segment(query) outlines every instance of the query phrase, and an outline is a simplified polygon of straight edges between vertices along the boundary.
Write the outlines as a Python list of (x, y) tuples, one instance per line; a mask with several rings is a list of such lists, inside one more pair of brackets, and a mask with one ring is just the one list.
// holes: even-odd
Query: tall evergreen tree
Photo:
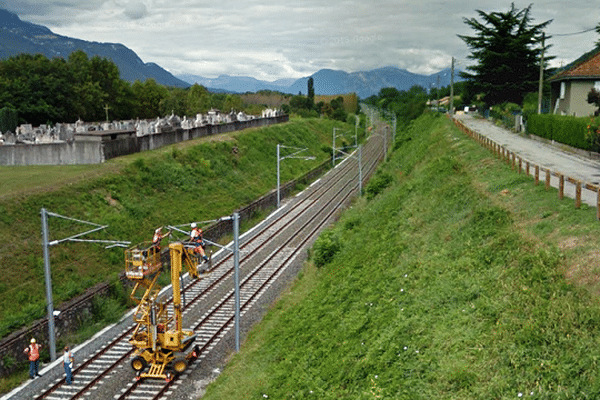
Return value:
[(314, 81), (312, 77), (309, 77), (308, 82), (308, 88), (307, 95), (308, 99), (310, 102), (311, 106), (314, 105), (314, 98), (315, 94), (314, 87)]
[[(486, 13), (480, 10), (476, 10), (483, 22), (473, 18), (464, 18), (464, 22), (477, 32), (474, 36), (457, 35), (468, 45), (472, 52), (469, 58), (478, 62), (474, 65), (465, 68), (471, 72), (462, 72), (461, 76), (472, 81), (474, 90), (485, 95), (484, 100), (486, 104), (491, 105), (509, 102), (520, 104), (527, 93), (537, 91), (539, 83), (539, 67), (541, 60), (543, 30), (552, 20), (535, 25), (531, 24), (532, 19), (530, 15), (532, 4), (522, 10), (517, 10), (512, 2), (509, 12), (496, 12)], [(545, 62), (553, 58), (545, 55)]]

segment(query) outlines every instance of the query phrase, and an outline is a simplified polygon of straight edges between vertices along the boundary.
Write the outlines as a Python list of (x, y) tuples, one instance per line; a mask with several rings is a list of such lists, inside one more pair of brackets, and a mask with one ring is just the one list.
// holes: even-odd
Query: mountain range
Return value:
[[(391, 66), (371, 70), (348, 73), (340, 70), (323, 69), (309, 76), (298, 79), (280, 79), (272, 82), (259, 80), (251, 77), (222, 75), (214, 79), (191, 74), (173, 75), (155, 63), (144, 63), (134, 51), (119, 43), (103, 43), (86, 41), (56, 34), (46, 27), (21, 20), (17, 15), (0, 8), (0, 60), (23, 53), (42, 54), (49, 58), (60, 57), (67, 58), (70, 53), (77, 50), (83, 50), (89, 57), (98, 56), (108, 58), (114, 62), (119, 69), (121, 78), (132, 83), (138, 80), (142, 82), (150, 78), (165, 86), (186, 87), (197, 83), (206, 87), (209, 91), (238, 93), (255, 92), (262, 90), (270, 90), (293, 94), (307, 94), (307, 81), (312, 76), (316, 95), (334, 95), (354, 92), (362, 99), (378, 93), (382, 88), (393, 87), (399, 90), (407, 90), (416, 84), (425, 88), (449, 86), (451, 77), (450, 68), (431, 75), (421, 75)], [(455, 80), (459, 80), (457, 72)]]
[(6, 10), (0, 8), (0, 59), (5, 59), (23, 53), (42, 54), (49, 58), (61, 57), (67, 58), (70, 53), (76, 50), (82, 50), (90, 57), (97, 56), (104, 57), (112, 60), (119, 69), (121, 78), (130, 82), (138, 80), (143, 82), (151, 77), (159, 83), (166, 86), (189, 87), (189, 84), (177, 78), (170, 73), (154, 63), (144, 63), (136, 53), (122, 44), (91, 42), (59, 35), (54, 33), (46, 27), (21, 20), (17, 15)]
[[(393, 87), (401, 91), (407, 90), (416, 85), (426, 88), (449, 86), (451, 82), (451, 69), (445, 69), (437, 73), (429, 75), (416, 74), (396, 67), (384, 67), (376, 69), (349, 73), (340, 70), (322, 69), (312, 75), (298, 79), (281, 79), (273, 82), (263, 81), (250, 77), (222, 75), (215, 78), (210, 78), (189, 74), (180, 74), (176, 76), (189, 84), (197, 83), (206, 87), (221, 91), (242, 93), (247, 92), (255, 92), (261, 90), (271, 90), (294, 94), (301, 93), (307, 95), (308, 79), (313, 77), (315, 93), (319, 95), (334, 95), (354, 92), (362, 99), (378, 93), (382, 88)], [(455, 71), (455, 81), (461, 80)]]

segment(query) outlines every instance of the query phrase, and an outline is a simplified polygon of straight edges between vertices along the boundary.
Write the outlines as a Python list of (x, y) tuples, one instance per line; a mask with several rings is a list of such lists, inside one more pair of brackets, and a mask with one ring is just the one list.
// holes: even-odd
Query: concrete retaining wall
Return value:
[(75, 141), (70, 143), (62, 142), (32, 145), (21, 144), (11, 145), (0, 145), (0, 165), (7, 166), (42, 165), (59, 165), (82, 164), (97, 164), (104, 161), (102, 152), (102, 148), (98, 142), (79, 142)]
[[(247, 121), (239, 121), (218, 125), (206, 125), (201, 127), (189, 129), (180, 129), (139, 137), (134, 134), (125, 137), (112, 140), (99, 139), (93, 140), (76, 140), (72, 142), (63, 142), (29, 145), (22, 144), (12, 145), (0, 145), (0, 166), (49, 165), (97, 164), (116, 157), (159, 148), (165, 146), (205, 136), (231, 132), (253, 127), (258, 127), (285, 122), (289, 120), (288, 115), (269, 118), (260, 118)], [(106, 138), (110, 138), (108, 132)]]

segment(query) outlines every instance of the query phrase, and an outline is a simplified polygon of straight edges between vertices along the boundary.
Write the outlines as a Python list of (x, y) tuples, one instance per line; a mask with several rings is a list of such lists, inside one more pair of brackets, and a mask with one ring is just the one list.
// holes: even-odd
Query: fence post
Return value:
[(539, 185), (539, 167), (537, 164), (535, 167), (535, 184), (536, 186)]
[(559, 174), (559, 192), (558, 196), (561, 201), (564, 197), (564, 176), (563, 174)]
[(511, 155), (511, 169), (514, 170), (515, 168), (515, 160), (516, 156), (514, 152), (512, 152)]
[(549, 169), (546, 169), (545, 187), (545, 188), (547, 191), (550, 187), (550, 180), (551, 174)]
[(521, 174), (522, 172), (522, 161), (521, 157), (518, 157), (518, 173)]
[(526, 175), (529, 176), (529, 171), (530, 165), (528, 160), (526, 160), (526, 164), (525, 168), (526, 172)]
[(576, 183), (576, 200), (575, 207), (579, 209), (581, 205), (581, 181), (578, 180)]
[(597, 219), (600, 220), (600, 186), (597, 190)]

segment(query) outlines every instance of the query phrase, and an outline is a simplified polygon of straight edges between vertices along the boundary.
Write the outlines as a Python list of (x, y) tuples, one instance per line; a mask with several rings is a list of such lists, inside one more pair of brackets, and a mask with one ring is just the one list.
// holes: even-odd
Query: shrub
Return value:
[(596, 152), (600, 152), (600, 124), (592, 117), (587, 127), (586, 134), (586, 139), (590, 144), (591, 150)]
[(321, 267), (327, 264), (332, 261), (335, 255), (341, 248), (340, 240), (339, 239), (332, 230), (326, 230), (320, 234), (313, 247), (313, 261), (317, 267)]
[(389, 173), (380, 173), (378, 172), (369, 182), (365, 189), (365, 191), (369, 200), (375, 197), (391, 184), (393, 179)]

